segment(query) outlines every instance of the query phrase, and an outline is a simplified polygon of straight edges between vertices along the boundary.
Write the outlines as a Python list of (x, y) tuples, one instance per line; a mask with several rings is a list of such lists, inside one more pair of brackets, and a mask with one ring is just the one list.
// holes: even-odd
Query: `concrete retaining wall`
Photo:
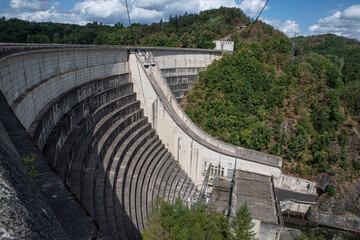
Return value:
[(282, 175), (280, 179), (276, 182), (275, 183), (275, 187), (288, 190), (292, 190), (292, 191), (304, 193), (309, 194), (316, 194), (316, 183), (311, 181), (291, 176), (286, 175)]

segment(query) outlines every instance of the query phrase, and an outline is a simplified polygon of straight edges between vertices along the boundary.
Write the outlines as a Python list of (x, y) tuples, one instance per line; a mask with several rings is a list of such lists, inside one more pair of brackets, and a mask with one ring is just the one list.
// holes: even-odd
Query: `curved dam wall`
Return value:
[[(154, 197), (158, 195), (172, 202), (179, 198), (186, 202), (193, 196), (196, 189), (194, 183), (168, 150), (150, 124), (133, 90), (133, 84), (130, 80), (130, 75), (128, 61), (129, 51), (128, 47), (92, 47), (48, 49), (40, 50), (41, 46), (32, 47), (28, 45), (24, 47), (12, 46), (0, 60), (0, 87), (9, 107), (40, 150), (50, 166), (95, 223), (99, 230), (101, 239), (140, 239), (140, 232), (145, 228), (145, 219), (151, 209), (150, 203)], [(69, 197), (54, 195), (48, 189), (48, 201), (58, 219), (67, 212), (52, 204), (53, 198), (58, 201), (69, 202)], [(5, 120), (10, 113), (0, 112)], [(60, 221), (64, 226), (69, 225), (69, 221)], [(12, 138), (14, 142), (26, 136)], [(37, 153), (35, 148), (28, 150)], [(39, 169), (41, 175), (44, 169)], [(71, 222), (70, 226), (77, 228)], [(71, 212), (66, 214), (71, 216)]]
[[(38, 45), (37, 45), (0, 44), (0, 89), (11, 109), (29, 136), (14, 136), (11, 141), (15, 142), (20, 138), (31, 137), (34, 144), (39, 149), (27, 148), (28, 153), (41, 150), (42, 154), (41, 160), (46, 161), (55, 172), (87, 214), (93, 219), (102, 239), (139, 239), (140, 233), (145, 228), (145, 219), (151, 209), (151, 200), (158, 195), (172, 202), (178, 197), (184, 202), (189, 202), (204, 179), (204, 173), (211, 162), (214, 168), (212, 172), (216, 175), (231, 177), (234, 169), (258, 173), (279, 179), (281, 175), (281, 158), (266, 154), (229, 145), (210, 136), (197, 127), (180, 108), (177, 101), (185, 93), (182, 82), (177, 81), (170, 90), (167, 77), (176, 77), (177, 79), (196, 78), (194, 72), (206, 68), (212, 61), (221, 57), (221, 51), (212, 50), (164, 48), (146, 48), (147, 53), (139, 54), (127, 47), (101, 46)], [(50, 202), (55, 201), (50, 189), (42, 192), (59, 220), (63, 213), (59, 206)], [(144, 63), (155, 60), (156, 66), (145, 68)], [(60, 196), (55, 200), (68, 202), (70, 197)], [(174, 88), (181, 92), (176, 100), (173, 94)], [(10, 113), (1, 112), (4, 120)], [(64, 226), (69, 222), (58, 220)], [(13, 143), (18, 149), (22, 146)], [(45, 178), (44, 184), (49, 183)]]
[(212, 63), (212, 61), (221, 58), (221, 52), (217, 51), (211, 51), (207, 50), (203, 51), (199, 50), (195, 51), (193, 50), (187, 51), (183, 51), (179, 52), (179, 49), (158, 51), (155, 49), (150, 49), (151, 53), (159, 68), (161, 69), (162, 75), (165, 79), (171, 91), (179, 103), (197, 81), (198, 79), (199, 72), (205, 70), (208, 65)]
[[(160, 54), (151, 50), (154, 56), (141, 54), (140, 56), (131, 53), (129, 62), (134, 88), (151, 123), (172, 154), (190, 176), (199, 188), (205, 176), (206, 170), (211, 162), (214, 167), (213, 174), (231, 178), (235, 168), (239, 170), (251, 172), (274, 177), (275, 184), (279, 184), (279, 179), (281, 175), (282, 159), (272, 155), (235, 146), (225, 143), (211, 136), (202, 130), (195, 124), (190, 119), (180, 107), (167, 82), (163, 72), (165, 63), (165, 59), (168, 59), (171, 67), (175, 66), (175, 63), (182, 67), (186, 65), (195, 68), (206, 66), (213, 60), (221, 57), (215, 53), (208, 55), (201, 52), (193, 52), (189, 51), (181, 57), (181, 61), (177, 60), (176, 52), (167, 51)], [(153, 60), (160, 64), (146, 68), (141, 64)]]

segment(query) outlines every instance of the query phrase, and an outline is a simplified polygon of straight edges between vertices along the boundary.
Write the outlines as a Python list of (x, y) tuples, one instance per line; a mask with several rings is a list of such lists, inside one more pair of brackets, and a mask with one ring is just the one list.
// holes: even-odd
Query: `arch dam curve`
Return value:
[[(185, 202), (191, 201), (196, 190), (200, 189), (209, 163), (218, 167), (218, 173), (226, 177), (231, 177), (235, 169), (273, 177), (275, 185), (280, 184), (282, 173), (282, 159), (275, 156), (227, 144), (207, 134), (194, 124), (179, 106), (178, 102), (197, 80), (198, 72), (206, 68), (212, 61), (221, 57), (221, 52), (214, 50), (147, 47), (134, 50), (128, 47), (102, 46), (0, 44), (0, 83), (2, 107), (0, 119), (21, 157), (35, 153), (56, 172), (55, 180), (60, 183), (57, 188), (63, 195), (56, 197), (49, 185), (49, 177), (39, 181), (40, 189), (69, 238), (89, 238), (94, 235), (94, 222), (102, 239), (138, 239), (145, 226), (145, 219), (151, 209), (150, 202), (155, 196), (159, 195), (172, 202), (179, 197)], [(81, 235), (75, 226), (66, 226), (71, 215), (77, 216), (78, 224), (84, 226)], [(24, 133), (20, 137), (14, 125), (16, 121)], [(21, 139), (29, 138), (31, 142), (25, 149)], [(59, 204), (67, 201), (71, 206), (60, 208)], [(70, 190), (71, 196), (63, 186), (61, 182)], [(87, 213), (80, 216), (82, 209)], [(58, 201), (57, 205), (51, 201)]]

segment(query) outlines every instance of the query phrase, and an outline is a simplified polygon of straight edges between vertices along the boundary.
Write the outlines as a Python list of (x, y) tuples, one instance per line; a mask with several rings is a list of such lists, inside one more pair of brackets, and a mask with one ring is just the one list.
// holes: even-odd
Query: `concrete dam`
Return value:
[[(0, 68), (1, 112), (0, 116), (1, 146), (1, 167), (7, 174), (0, 175), (0, 180), (12, 193), (29, 192), (26, 196), (19, 195), (18, 200), (25, 210), (19, 210), (19, 215), (24, 214), (22, 220), (29, 229), (23, 231), (24, 237), (33, 237), (61, 239), (139, 239), (146, 223), (146, 218), (151, 210), (151, 201), (158, 195), (171, 202), (178, 198), (190, 205), (202, 187), (207, 170), (212, 165), (212, 174), (231, 179), (236, 170), (271, 177), (276, 187), (283, 187), (287, 184), (281, 170), (282, 159), (275, 156), (227, 144), (207, 134), (194, 124), (180, 107), (178, 103), (196, 81), (199, 71), (203, 70), (214, 60), (221, 58), (221, 51), (214, 50), (144, 47), (135, 49), (127, 47), (107, 46), (45, 45), (7, 44), (0, 44)], [(21, 160), (33, 156), (37, 177), (19, 177), (15, 171), (22, 172)], [(49, 228), (45, 229), (31, 222), (32, 214), (47, 212), (35, 218)], [(30, 207), (26, 207), (21, 199), (27, 199)], [(32, 200), (31, 193), (35, 196)]]

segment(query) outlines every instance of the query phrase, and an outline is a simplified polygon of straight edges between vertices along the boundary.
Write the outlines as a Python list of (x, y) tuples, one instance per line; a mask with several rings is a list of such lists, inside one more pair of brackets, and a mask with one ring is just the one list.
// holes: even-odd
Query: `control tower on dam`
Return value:
[[(235, 170), (273, 177), (275, 186), (282, 186), (285, 182), (281, 171), (282, 159), (275, 156), (227, 144), (207, 134), (192, 122), (180, 107), (178, 103), (196, 81), (199, 73), (215, 60), (221, 58), (221, 52), (216, 50), (143, 47), (134, 48), (114, 46), (12, 44), (0, 44), (0, 83), (1, 97), (0, 130), (7, 133), (9, 141), (5, 141), (4, 152), (18, 151), (11, 160), (16, 161), (33, 156), (38, 174), (36, 181), (39, 192), (52, 210), (58, 224), (70, 239), (87, 239), (98, 235), (105, 239), (138, 239), (145, 226), (146, 217), (151, 210), (151, 200), (158, 195), (173, 203), (177, 197), (190, 204), (196, 192), (200, 190), (208, 167), (212, 165), (217, 176), (232, 179)], [(8, 179), (10, 186), (14, 179)], [(66, 207), (60, 206), (66, 202)]]

